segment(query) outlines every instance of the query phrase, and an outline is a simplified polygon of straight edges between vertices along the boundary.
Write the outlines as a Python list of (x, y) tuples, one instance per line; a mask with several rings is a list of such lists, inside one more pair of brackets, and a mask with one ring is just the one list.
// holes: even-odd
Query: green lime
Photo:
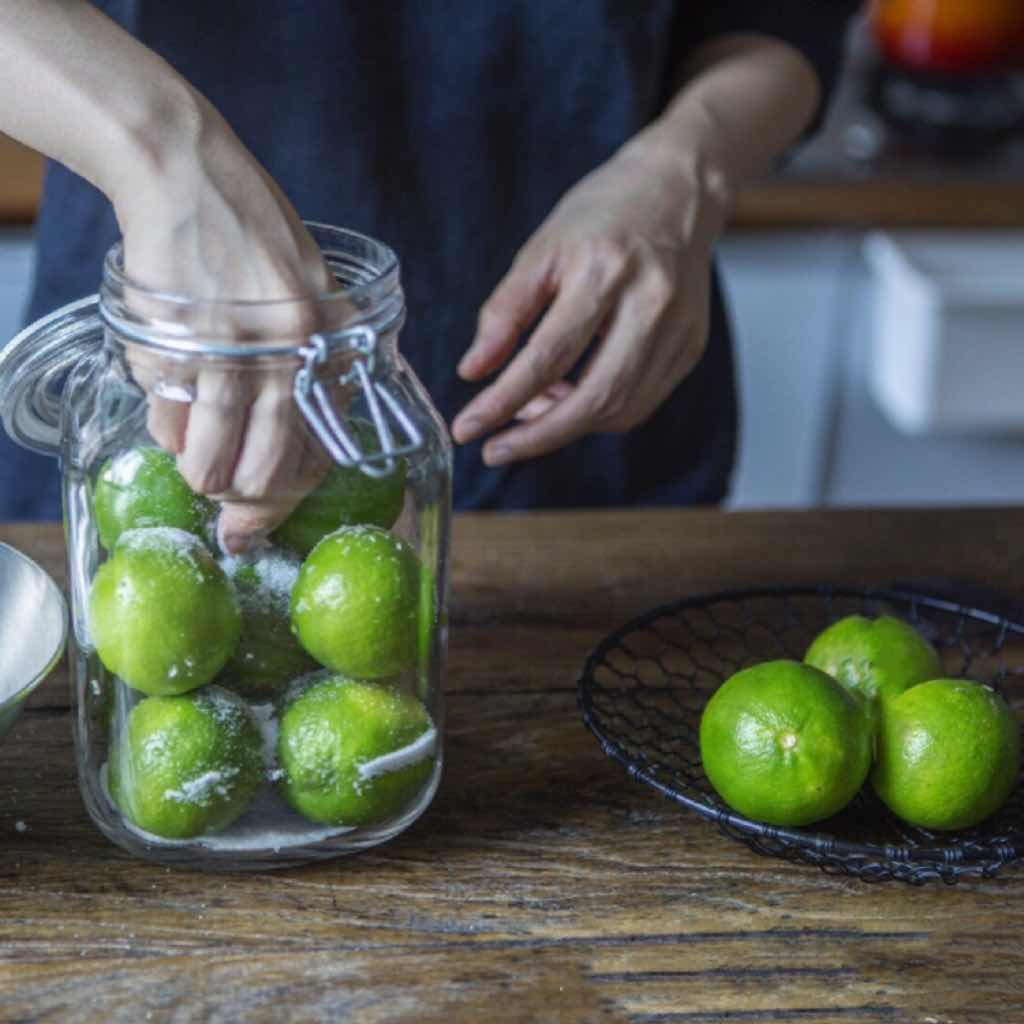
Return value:
[(384, 683), (351, 680), (339, 675), (321, 674), (310, 679), (287, 700), (280, 718), (278, 749), (282, 791), (290, 804), (307, 819), (324, 824), (355, 826), (378, 822), (401, 812), (429, 780), (433, 770), (436, 733), (430, 716), (422, 703), (406, 691)]
[(879, 712), (884, 704), (916, 684), (943, 676), (942, 661), (932, 645), (912, 626), (894, 617), (884, 616), (872, 620), (859, 615), (851, 615), (840, 620), (828, 627), (815, 638), (805, 655), (805, 662), (829, 674), (847, 688), (858, 693), (868, 701), (874, 726), (877, 731)]
[(163, 527), (131, 530), (122, 534), (110, 558), (99, 568), (93, 580), (89, 603), (90, 625), (96, 652), (106, 668), (132, 687), (150, 695), (168, 695), (184, 693), (206, 684), (220, 671), (237, 646), (240, 630), (240, 609), (229, 580), (198, 537), (178, 529)]
[(911, 688), (888, 703), (882, 721), (872, 785), (879, 796), (894, 813), (914, 825), (938, 831), (970, 827), (997, 811), (1016, 785), (1020, 755), (1019, 724), (1004, 700), (991, 688), (963, 679), (934, 679)]
[(297, 556), (287, 550), (271, 549), (252, 555), (230, 556), (222, 559), (220, 563), (235, 589), (242, 615), (240, 641), (217, 682), (253, 700), (268, 699), (280, 692), (293, 680), (318, 668), (317, 664), (303, 649), (291, 629), (290, 607), (292, 591), (297, 580), (301, 563)]
[(420, 604), (418, 614), (419, 631), (418, 656), (420, 672), (429, 672), (431, 655), (433, 650), (434, 636), (438, 627), (437, 602), (435, 576), (425, 564), (420, 567)]
[(394, 676), (415, 663), (418, 651), (420, 592), (421, 585), (420, 564), (413, 549), (404, 541), (379, 527), (355, 526), (339, 529), (322, 540), (303, 563), (292, 597), (292, 622), (302, 646), (321, 664), (346, 675), (370, 679)]
[(796, 661), (781, 660), (762, 663), (734, 674), (713, 695), (706, 706), (700, 723), (700, 748), (705, 774), (724, 801), (745, 816), (778, 825), (805, 825), (834, 815), (852, 799), (866, 778), (871, 762), (871, 730), (863, 702), (821, 671)]
[(224, 829), (244, 813), (265, 776), (261, 733), (242, 699), (213, 685), (201, 691), (181, 696), (145, 698), (131, 710), (108, 762), (108, 788), (115, 803), (132, 823), (146, 831), (165, 838), (186, 838)]
[(179, 472), (173, 455), (155, 447), (140, 447), (125, 451), (105, 463), (99, 473), (94, 490), (94, 513), (101, 543), (108, 550), (112, 550), (123, 531), (145, 527), (174, 527), (207, 539), (218, 508), (212, 501), (193, 492)]
[[(403, 506), (407, 467), (404, 459), (397, 459), (394, 471), (390, 475), (379, 478), (371, 477), (356, 467), (345, 467), (334, 464), (318, 487), (302, 501), (275, 533), (273, 540), (306, 556), (322, 538), (342, 526), (365, 524), (388, 529), (396, 522)], [(369, 421), (356, 419), (349, 424), (364, 453), (376, 453), (381, 450), (377, 430)]]

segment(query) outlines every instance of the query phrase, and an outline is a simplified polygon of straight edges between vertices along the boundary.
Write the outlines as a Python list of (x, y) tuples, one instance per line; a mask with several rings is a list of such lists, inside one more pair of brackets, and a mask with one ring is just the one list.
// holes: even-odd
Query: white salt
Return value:
[(276, 612), (284, 616), (289, 616), (291, 597), (301, 566), (301, 560), (291, 552), (276, 549), (264, 550), (249, 554), (229, 555), (221, 558), (220, 565), (228, 577), (234, 582), (240, 570), (251, 567), (256, 578), (255, 585), (246, 578), (241, 584), (235, 583), (236, 591), (244, 612)]
[(195, 535), (174, 527), (159, 526), (155, 527), (140, 527), (123, 532), (118, 539), (117, 550), (143, 551), (156, 553), (176, 560), (173, 568), (174, 572), (191, 573), (191, 581), (198, 586), (205, 585), (214, 563), (211, 555), (201, 540)]
[(195, 778), (186, 780), (179, 789), (168, 789), (164, 791), (164, 798), (176, 802), (201, 806), (209, 801), (210, 797), (215, 794), (226, 798), (229, 792), (226, 784), (230, 775), (235, 773), (210, 770)]
[(276, 756), (279, 728), (274, 706), (270, 702), (265, 704), (251, 705), (250, 710), (263, 739), (263, 746), (262, 751), (264, 763), (271, 777), (281, 777), (273, 771), (276, 760)]
[(434, 753), (437, 737), (436, 728), (432, 725), (412, 743), (404, 747), (361, 764), (357, 769), (359, 780), (364, 781), (417, 764)]
[[(241, 852), (278, 851), (304, 847), (355, 831), (355, 827), (334, 827), (314, 826), (291, 810), (271, 787), (266, 787), (255, 798), (246, 813), (224, 833), (199, 836), (192, 839), (177, 840), (167, 839), (139, 828), (122, 815), (121, 820), (126, 829), (151, 846), (184, 848), (198, 846), (214, 852)], [(101, 782), (105, 796), (115, 808), (106, 786), (106, 763), (101, 770)]]
[(123, 546), (136, 550), (150, 550), (165, 551), (169, 550), (185, 554), (200, 553), (208, 556), (207, 550), (200, 539), (193, 534), (175, 527), (160, 526), (158, 527), (142, 527), (124, 531), (118, 539), (118, 547)]
[(119, 455), (112, 461), (104, 474), (104, 478), (111, 483), (120, 487), (126, 487), (132, 484), (138, 471), (144, 463), (144, 458), (141, 450), (133, 449)]

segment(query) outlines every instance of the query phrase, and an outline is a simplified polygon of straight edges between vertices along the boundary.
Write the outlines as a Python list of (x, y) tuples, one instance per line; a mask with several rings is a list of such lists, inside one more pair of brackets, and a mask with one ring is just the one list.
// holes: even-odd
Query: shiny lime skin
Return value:
[(321, 664), (340, 673), (357, 678), (374, 679), (392, 677), (415, 664), (418, 655), (421, 584), (420, 562), (412, 548), (403, 540), (375, 526), (344, 527), (325, 537), (304, 561), (291, 598), (292, 624), (303, 647)]
[(400, 813), (426, 785), (433, 771), (434, 755), (427, 753), (409, 764), (363, 778), (359, 770), (379, 758), (407, 747), (433, 728), (431, 718), (422, 703), (406, 691), (392, 684), (352, 680), (338, 675), (325, 674), (314, 678), (285, 704), (280, 719), (277, 760), (283, 773), (280, 790), (294, 809), (312, 821), (328, 825), (359, 826), (378, 822)]
[(244, 813), (265, 777), (261, 733), (241, 698), (213, 686), (182, 696), (145, 698), (130, 711), (108, 761), (108, 788), (115, 803), (134, 826), (164, 838), (182, 839), (224, 829)]
[(234, 587), (242, 617), (239, 643), (218, 679), (219, 684), (253, 700), (267, 700), (282, 692), (289, 683), (320, 667), (305, 651), (292, 631), (290, 611), (291, 595), (301, 564), (297, 556), (283, 548), (259, 551), (251, 556), (236, 556), (222, 559), (220, 563)]
[(895, 814), (914, 825), (933, 830), (955, 830), (977, 824), (1000, 808), (1016, 785), (1020, 761), (1019, 724), (1003, 698), (986, 686), (964, 679), (938, 679), (919, 684), (893, 699), (886, 707), (878, 740), (877, 761), (870, 780), (877, 794)]
[(858, 693), (867, 700), (876, 731), (879, 716), (887, 702), (918, 683), (941, 677), (944, 671), (940, 657), (933, 646), (910, 625), (894, 617), (884, 616), (872, 619), (852, 614), (836, 622), (818, 635), (805, 653), (805, 662), (826, 672), (847, 688)]
[[(379, 478), (371, 477), (356, 467), (345, 467), (333, 464), (321, 484), (301, 502), (274, 534), (273, 541), (291, 549), (303, 556), (307, 555), (322, 538), (342, 526), (365, 524), (388, 529), (397, 521), (403, 507), (407, 466), (404, 459), (397, 459), (393, 474)], [(372, 424), (364, 420), (354, 420), (350, 425), (363, 451), (374, 453), (380, 450), (378, 436)]]
[(762, 663), (734, 674), (715, 692), (704, 709), (700, 726), (700, 746), (704, 772), (720, 796), (733, 808), (747, 817), (777, 825), (800, 826), (824, 819), (840, 811), (860, 789), (871, 767), (871, 728), (863, 702), (820, 670), (795, 661), (782, 660)]
[(235, 650), (239, 639), (241, 617), (237, 599), (226, 575), (200, 540), (193, 535), (170, 527), (131, 530), (122, 534), (112, 556), (100, 566), (92, 582), (89, 604), (90, 626), (94, 645), (104, 666), (130, 686), (150, 695), (174, 695), (195, 689), (212, 680)]
[(156, 447), (140, 447), (123, 452), (106, 462), (100, 470), (94, 489), (94, 514), (101, 543), (108, 551), (113, 549), (122, 533), (127, 530), (148, 527), (174, 527), (207, 539), (217, 514), (217, 506), (212, 501), (193, 492), (179, 472), (173, 455)]

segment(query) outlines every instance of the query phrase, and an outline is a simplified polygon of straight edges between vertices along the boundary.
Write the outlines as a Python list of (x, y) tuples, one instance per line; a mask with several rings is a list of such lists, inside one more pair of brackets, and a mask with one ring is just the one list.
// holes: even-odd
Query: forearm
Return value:
[(143, 182), (162, 172), (167, 161), (187, 147), (187, 140), (200, 132), (200, 99), (176, 71), (87, 2), (80, 0), (0, 0), (0, 130), (82, 175), (116, 203), (134, 193)]
[(821, 97), (815, 72), (803, 56), (786, 44), (764, 36), (730, 36), (710, 43), (697, 52), (684, 71), (685, 81), (663, 114), (629, 144), (630, 148), (653, 166), (668, 174), (681, 174), (709, 198), (711, 210), (704, 211), (711, 221), (716, 208), (723, 219), (738, 187), (764, 173), (797, 139), (811, 121)]

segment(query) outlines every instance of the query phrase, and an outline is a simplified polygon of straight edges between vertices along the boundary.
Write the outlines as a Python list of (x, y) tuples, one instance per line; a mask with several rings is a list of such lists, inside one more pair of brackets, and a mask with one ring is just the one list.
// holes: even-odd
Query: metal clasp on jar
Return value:
[[(376, 478), (386, 477), (395, 471), (396, 458), (421, 450), (424, 436), (396, 399), (383, 384), (373, 379), (378, 336), (371, 327), (362, 325), (332, 334), (314, 334), (299, 351), (304, 363), (296, 374), (294, 385), (295, 400), (307, 423), (335, 461), (342, 466), (359, 468), (361, 472)], [(364, 395), (378, 438), (379, 452), (370, 452), (363, 450), (354, 434), (345, 426), (318, 374), (331, 355), (343, 350), (353, 351), (356, 355), (349, 369), (337, 379), (343, 387), (359, 387)]]

